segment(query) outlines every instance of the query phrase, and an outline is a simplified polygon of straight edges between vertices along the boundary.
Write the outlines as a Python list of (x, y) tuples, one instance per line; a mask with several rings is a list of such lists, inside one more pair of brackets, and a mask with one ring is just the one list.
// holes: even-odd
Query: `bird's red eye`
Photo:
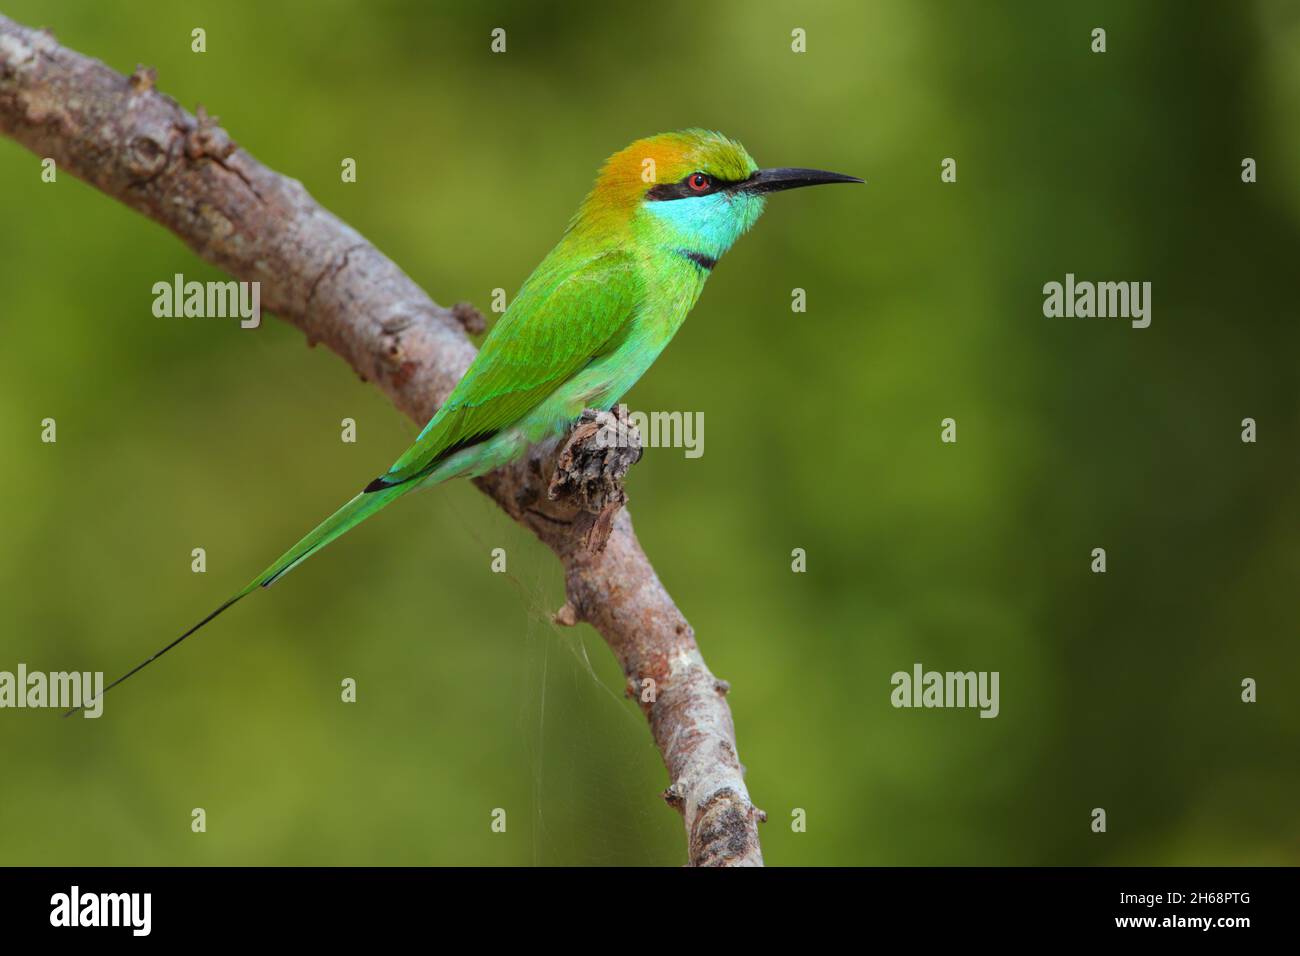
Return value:
[(703, 192), (707, 190), (711, 184), (711, 178), (703, 173), (695, 172), (688, 179), (688, 184), (691, 189), (697, 192)]

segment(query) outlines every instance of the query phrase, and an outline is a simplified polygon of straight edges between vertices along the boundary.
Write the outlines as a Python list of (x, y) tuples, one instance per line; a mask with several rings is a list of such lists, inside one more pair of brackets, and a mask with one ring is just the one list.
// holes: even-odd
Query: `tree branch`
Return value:
[[(397, 408), (421, 425), (428, 420), (476, 355), (464, 332), (476, 317), (473, 308), (437, 306), (415, 283), (357, 232), (317, 204), (300, 183), (268, 169), (238, 146), (200, 107), (195, 118), (154, 88), (154, 73), (139, 66), (130, 78), (58, 44), (48, 32), (32, 30), (0, 16), (0, 132), (172, 231), (201, 257), (242, 280), (261, 282), (262, 305), (339, 354), (356, 372), (382, 389)], [(756, 826), (763, 816), (751, 803), (736, 750), (733, 721), (724, 697), (728, 687), (708, 671), (688, 623), (665, 590), (637, 541), (624, 501), (620, 479), (632, 461), (597, 448), (589, 418), (575, 428), (562, 448), (534, 448), (522, 461), (477, 480), (478, 487), (553, 550), (565, 567), (567, 601), (555, 617), (561, 625), (586, 621), (598, 630), (620, 661), (629, 694), (639, 700), (672, 781), (663, 797), (684, 814), (690, 865), (762, 865)]]

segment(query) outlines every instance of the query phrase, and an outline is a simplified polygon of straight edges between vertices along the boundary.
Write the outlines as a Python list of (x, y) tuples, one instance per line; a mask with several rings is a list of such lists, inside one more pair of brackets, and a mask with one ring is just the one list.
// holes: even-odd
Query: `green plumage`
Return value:
[(639, 140), (610, 158), (558, 244), (534, 271), (485, 340), (476, 359), (413, 444), (385, 472), (202, 621), (105, 689), (112, 688), (176, 645), (257, 588), (270, 586), (337, 538), (410, 491), (456, 477), (480, 475), (511, 461), (533, 444), (564, 431), (587, 408), (610, 409), (656, 360), (695, 304), (715, 263), (761, 214), (765, 193), (804, 185), (858, 180), (814, 170), (760, 170), (740, 145), (714, 132), (691, 130)]

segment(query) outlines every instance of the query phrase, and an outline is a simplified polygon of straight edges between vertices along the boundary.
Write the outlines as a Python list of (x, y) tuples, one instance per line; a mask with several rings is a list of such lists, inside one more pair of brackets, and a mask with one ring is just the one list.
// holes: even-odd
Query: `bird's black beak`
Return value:
[(738, 186), (739, 190), (755, 193), (766, 193), (832, 183), (864, 183), (864, 180), (851, 176), (816, 169), (794, 168), (771, 168), (758, 170)]

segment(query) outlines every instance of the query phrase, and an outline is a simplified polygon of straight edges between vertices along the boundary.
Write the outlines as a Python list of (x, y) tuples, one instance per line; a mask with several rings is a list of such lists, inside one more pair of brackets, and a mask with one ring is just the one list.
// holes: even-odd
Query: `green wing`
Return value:
[(260, 586), (265, 588), (370, 516), (419, 485), (410, 481), (457, 447), (468, 445), (517, 421), (590, 360), (617, 345), (643, 300), (642, 285), (630, 255), (612, 253), (591, 258), (574, 270), (565, 268), (563, 258), (553, 254), (538, 268), (486, 340), (473, 364), (414, 444), (385, 475), (322, 522), (256, 578), (192, 628), (103, 689), (102, 694), (162, 656)]
[(371, 487), (376, 489), (411, 480), (456, 450), (481, 441), (524, 417), (568, 378), (615, 345), (642, 301), (642, 284), (630, 254), (611, 251), (570, 270), (560, 271), (543, 262), (487, 337), (475, 361), (411, 447)]

